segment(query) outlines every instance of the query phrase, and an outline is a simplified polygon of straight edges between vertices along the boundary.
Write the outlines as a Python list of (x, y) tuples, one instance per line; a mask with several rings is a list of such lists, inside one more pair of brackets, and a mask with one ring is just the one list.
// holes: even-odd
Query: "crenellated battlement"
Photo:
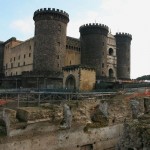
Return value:
[(128, 33), (121, 32), (117, 32), (115, 36), (119, 36), (128, 37), (132, 39), (132, 35)]
[(88, 23), (90, 24), (85, 24), (79, 27), (81, 28), (78, 30), (82, 31), (80, 30), (88, 28), (94, 28), (92, 27), (96, 28), (94, 27), (99, 28), (101, 28), (107, 30), (109, 30), (109, 27), (103, 24), (97, 23)]
[(38, 15), (44, 14), (48, 14), (57, 15), (55, 14), (62, 16), (67, 17), (65, 18), (69, 19), (69, 14), (62, 10), (53, 8), (42, 8), (40, 9), (39, 9), (34, 12), (34, 17), (33, 18), (35, 21), (35, 17)]

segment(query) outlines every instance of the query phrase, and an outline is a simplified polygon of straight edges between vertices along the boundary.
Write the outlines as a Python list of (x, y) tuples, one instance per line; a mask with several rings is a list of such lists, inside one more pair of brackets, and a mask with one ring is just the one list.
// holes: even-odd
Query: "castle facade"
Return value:
[[(81, 75), (84, 80), (84, 76), (89, 81), (84, 81), (84, 85), (91, 81), (94, 86), (94, 82), (98, 82), (102, 80), (107, 81), (107, 80), (114, 81), (118, 79), (130, 79), (130, 49), (132, 37), (129, 33), (116, 33), (116, 35), (112, 35), (109, 31), (109, 29), (106, 25), (95, 23), (91, 23), (83, 25), (79, 28), (80, 35), (79, 39), (67, 36), (67, 25), (69, 21), (69, 15), (65, 12), (61, 10), (57, 9), (43, 8), (45, 9), (40, 9), (34, 12), (33, 20), (35, 21), (35, 36), (25, 41), (20, 41), (15, 38), (11, 38), (5, 42), (0, 42), (0, 69), (1, 75), (4, 81), (12, 79), (12, 81), (15, 80), (14, 84), (21, 85), (28, 87), (48, 87), (52, 88), (61, 87), (64, 83), (63, 87), (67, 86), (71, 88), (78, 88), (81, 83)], [(80, 77), (76, 78), (77, 71)], [(91, 74), (91, 76), (87, 77), (87, 74)], [(79, 74), (82, 72), (82, 75)]]

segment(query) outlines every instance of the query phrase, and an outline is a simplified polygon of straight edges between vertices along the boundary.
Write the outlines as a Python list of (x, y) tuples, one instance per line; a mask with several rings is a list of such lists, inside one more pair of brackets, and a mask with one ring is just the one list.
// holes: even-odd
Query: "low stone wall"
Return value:
[(101, 128), (93, 129), (89, 129), (88, 132), (84, 132), (83, 126), (77, 128), (64, 130), (59, 130), (55, 132), (50, 131), (44, 134), (37, 135), (31, 134), (24, 137), (20, 136), (14, 138), (14, 137), (6, 139), (5, 142), (0, 144), (0, 149), (3, 150), (71, 150), (80, 150), (81, 147), (89, 144), (93, 146), (93, 149), (98, 150), (102, 150), (110, 148), (114, 148), (122, 132), (122, 126), (121, 124), (110, 127)]

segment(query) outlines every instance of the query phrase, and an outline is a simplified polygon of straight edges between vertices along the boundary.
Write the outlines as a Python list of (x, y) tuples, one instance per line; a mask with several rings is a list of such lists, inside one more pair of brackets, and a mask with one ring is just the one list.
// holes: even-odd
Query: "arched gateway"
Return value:
[(68, 89), (74, 90), (76, 88), (76, 84), (75, 81), (76, 83), (75, 78), (73, 75), (69, 75), (66, 80), (65, 87)]

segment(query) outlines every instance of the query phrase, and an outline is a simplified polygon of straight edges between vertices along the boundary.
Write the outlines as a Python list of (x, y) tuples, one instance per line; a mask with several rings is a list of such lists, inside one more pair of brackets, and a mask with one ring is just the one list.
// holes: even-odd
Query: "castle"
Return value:
[(5, 42), (0, 42), (0, 69), (2, 85), (6, 86), (10, 85), (17, 88), (21, 86), (26, 87), (51, 88), (66, 88), (84, 90), (89, 90), (93, 89), (96, 82), (105, 81), (115, 81), (118, 79), (130, 79), (130, 48), (132, 37), (130, 34), (124, 33), (116, 33), (116, 35), (112, 35), (109, 31), (109, 29), (106, 25), (95, 23), (91, 23), (83, 25), (79, 28), (80, 35), (79, 39), (71, 37), (66, 36), (67, 25), (69, 21), (69, 17), (68, 13), (58, 9), (49, 9), (43, 8), (45, 9), (40, 9), (34, 12), (33, 20), (35, 21), (35, 33), (34, 37), (25, 41), (20, 41), (15, 38), (11, 38)]

